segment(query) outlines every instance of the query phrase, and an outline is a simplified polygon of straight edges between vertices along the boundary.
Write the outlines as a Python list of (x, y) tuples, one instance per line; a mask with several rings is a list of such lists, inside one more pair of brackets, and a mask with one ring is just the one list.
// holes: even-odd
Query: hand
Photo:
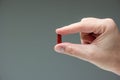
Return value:
[(117, 26), (113, 20), (109, 18), (104, 19), (92, 18), (84, 18), (79, 22), (75, 23), (58, 29), (56, 29), (56, 33), (59, 34), (64, 35), (76, 33), (80, 33), (81, 40), (81, 44), (75, 44), (66, 42), (55, 45), (54, 50), (60, 53), (61, 53), (76, 57), (77, 58), (84, 60), (96, 65), (97, 66), (105, 70), (113, 72), (119, 75), (120, 75), (120, 33)]

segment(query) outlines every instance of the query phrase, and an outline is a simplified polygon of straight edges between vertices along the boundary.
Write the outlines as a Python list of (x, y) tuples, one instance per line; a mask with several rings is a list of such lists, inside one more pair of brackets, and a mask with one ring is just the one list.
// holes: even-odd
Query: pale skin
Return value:
[(79, 59), (81, 59), (89, 62), (99, 67), (100, 68), (114, 73), (120, 75), (120, 33), (118, 28), (116, 24), (113, 19), (109, 18), (102, 19), (89, 17), (90, 18), (83, 18), (80, 22), (74, 23), (70, 25), (66, 26), (56, 29), (56, 33), (58, 34), (65, 35), (71, 34), (78, 33), (80, 34), (80, 38), (81, 44), (76, 44), (67, 42), (59, 43), (61, 44), (56, 44), (54, 48), (56, 52), (61, 53), (75, 57)]

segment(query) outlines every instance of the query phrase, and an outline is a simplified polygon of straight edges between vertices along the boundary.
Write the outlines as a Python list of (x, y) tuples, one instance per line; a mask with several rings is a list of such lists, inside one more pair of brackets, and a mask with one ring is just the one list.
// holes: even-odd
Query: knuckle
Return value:
[(113, 22), (115, 21), (111, 18), (106, 18), (105, 20), (108, 22)]
[(81, 21), (93, 20), (97, 20), (99, 18), (89, 17), (85, 17), (87, 18), (82, 18)]
[(89, 18), (82, 18), (81, 21), (84, 21), (88, 19)]
[(69, 46), (65, 48), (66, 53), (68, 53), (72, 55), (75, 54), (75, 50), (71, 47), (73, 46)]
[(105, 19), (105, 23), (106, 23), (112, 26), (115, 26), (115, 23), (113, 19), (111, 18), (107, 18)]
[(87, 18), (82, 18), (81, 20), (82, 22), (87, 21), (94, 18), (89, 17)]
[(106, 18), (105, 20), (105, 24), (107, 24), (107, 27), (111, 30), (116, 30), (117, 29), (117, 25), (116, 24), (112, 18)]

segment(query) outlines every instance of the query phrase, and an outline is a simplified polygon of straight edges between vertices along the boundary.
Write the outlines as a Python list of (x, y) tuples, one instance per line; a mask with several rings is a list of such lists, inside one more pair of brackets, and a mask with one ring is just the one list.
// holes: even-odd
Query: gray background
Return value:
[[(94, 17), (103, 18), (109, 17), (114, 19), (119, 26), (120, 24), (120, 0), (0, 0), (0, 80), (120, 80), (120, 76), (118, 76), (112, 73), (102, 70), (95, 66), (87, 62), (68, 56), (60, 54), (54, 52), (53, 47), (56, 43), (56, 35), (55, 30), (56, 28), (76, 22), (80, 21), (83, 17), (87, 17), (90, 16)], [(79, 36), (78, 34), (74, 34), (72, 35), (64, 36), (64, 41), (67, 41), (75, 43), (79, 43)]]

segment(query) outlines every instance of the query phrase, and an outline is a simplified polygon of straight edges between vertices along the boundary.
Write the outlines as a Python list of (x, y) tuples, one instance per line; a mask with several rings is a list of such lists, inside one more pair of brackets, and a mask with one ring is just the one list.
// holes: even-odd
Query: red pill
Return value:
[(57, 44), (62, 43), (62, 35), (58, 34), (57, 35)]

